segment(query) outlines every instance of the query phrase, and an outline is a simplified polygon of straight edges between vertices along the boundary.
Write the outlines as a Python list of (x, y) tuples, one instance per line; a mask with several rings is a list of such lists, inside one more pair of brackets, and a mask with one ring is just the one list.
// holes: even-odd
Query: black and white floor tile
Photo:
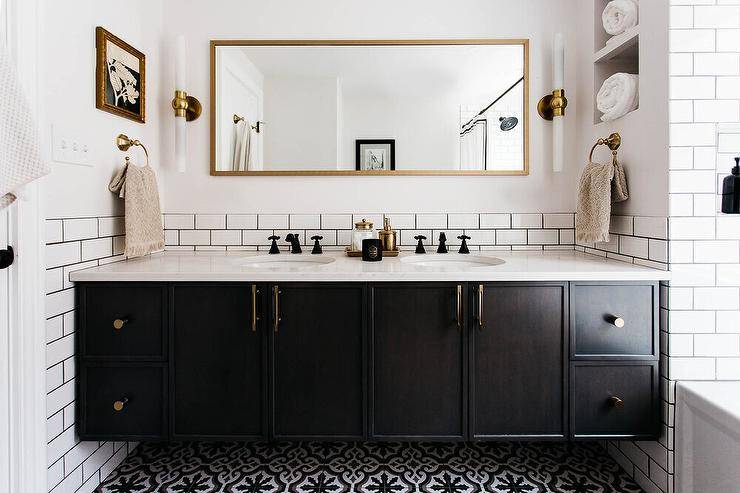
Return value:
[(641, 492), (640, 488), (596, 443), (494, 443), (454, 444), (378, 442), (370, 443), (319, 442), (250, 444), (233, 442), (199, 443), (143, 443), (97, 488), (99, 493), (137, 493), (152, 492), (197, 493), (225, 492), (232, 493), (475, 493), (494, 492), (517, 493), (562, 492), (578, 493)]

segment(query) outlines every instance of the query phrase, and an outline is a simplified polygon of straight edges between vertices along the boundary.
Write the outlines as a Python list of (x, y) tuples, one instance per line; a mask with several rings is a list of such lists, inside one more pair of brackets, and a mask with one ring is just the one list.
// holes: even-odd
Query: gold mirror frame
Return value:
[[(315, 176), (319, 175), (334, 176), (380, 176), (439, 175), (456, 176), (475, 175), (498, 176), (524, 176), (529, 174), (529, 134), (530, 130), (529, 93), (529, 39), (439, 39), (417, 40), (264, 40), (210, 40), (210, 175), (215, 176)], [(524, 169), (517, 171), (438, 170), (387, 170), (383, 171), (353, 170), (315, 170), (293, 171), (217, 171), (216, 166), (216, 83), (215, 79), (216, 61), (216, 48), (222, 46), (395, 46), (398, 45), (522, 45), (524, 53), (524, 93), (523, 112), (525, 116), (524, 141)]]

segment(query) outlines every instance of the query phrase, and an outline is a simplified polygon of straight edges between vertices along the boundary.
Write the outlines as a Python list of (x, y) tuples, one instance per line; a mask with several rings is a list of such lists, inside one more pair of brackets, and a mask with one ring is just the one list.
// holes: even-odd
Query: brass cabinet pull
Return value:
[(251, 323), (253, 332), (256, 332), (257, 328), (257, 323), (259, 319), (257, 307), (257, 297), (259, 290), (256, 284), (252, 284), (252, 321)]
[(613, 396), (609, 399), (613, 407), (617, 408), (621, 408), (624, 407), (624, 402), (622, 399), (617, 396)]
[(119, 330), (123, 328), (124, 325), (128, 323), (128, 319), (115, 319), (113, 322), (113, 327), (115, 330)]
[(461, 330), (462, 328), (462, 285), (457, 285), (456, 292), (456, 300), (457, 304), (456, 309), (456, 320), (458, 329)]
[(622, 318), (618, 316), (611, 315), (607, 317), (608, 322), (618, 328), (623, 328), (625, 325), (625, 320)]
[(479, 329), (482, 330), (484, 325), (483, 316), (483, 295), (484, 287), (482, 283), (478, 287), (478, 315), (477, 320), (478, 318)]
[(281, 320), (279, 303), (280, 301), (280, 294), (282, 293), (277, 285), (273, 286), (274, 306), (274, 332), (278, 333), (279, 329), (279, 324)]
[(124, 397), (119, 400), (114, 402), (113, 405), (113, 409), (117, 412), (119, 412), (123, 410), (125, 406), (129, 401), (128, 397)]

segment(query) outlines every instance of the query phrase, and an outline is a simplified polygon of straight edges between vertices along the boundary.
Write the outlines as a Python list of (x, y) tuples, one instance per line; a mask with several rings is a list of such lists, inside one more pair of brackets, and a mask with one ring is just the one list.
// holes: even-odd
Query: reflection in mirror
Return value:
[(362, 42), (296, 42), (268, 45), (264, 42), (212, 42), (212, 48), (212, 174), (292, 173), (299, 172), (338, 174), (359, 172), (376, 173), (480, 173), (527, 174), (527, 41), (413, 42), (380, 43)]

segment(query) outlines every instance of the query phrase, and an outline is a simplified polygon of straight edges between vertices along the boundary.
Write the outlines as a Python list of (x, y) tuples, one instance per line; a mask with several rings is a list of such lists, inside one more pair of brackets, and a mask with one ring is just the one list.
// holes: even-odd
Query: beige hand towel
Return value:
[(624, 169), (615, 158), (611, 164), (602, 164), (590, 163), (586, 165), (581, 176), (579, 186), (576, 220), (576, 239), (579, 244), (592, 244), (596, 242), (609, 242), (609, 228), (612, 203), (627, 200), (629, 196)]
[(30, 109), (24, 96), (15, 69), (15, 64), (4, 46), (0, 46), (0, 205), (0, 209), (7, 207), (15, 200), (17, 191), (24, 185), (50, 172), (50, 168), (40, 157), (38, 141)]
[(130, 164), (128, 158), (126, 163), (111, 181), (108, 189), (125, 199), (125, 255), (129, 257), (141, 256), (164, 249), (164, 234), (162, 224), (160, 206), (156, 176), (152, 168), (148, 165), (141, 167)]

